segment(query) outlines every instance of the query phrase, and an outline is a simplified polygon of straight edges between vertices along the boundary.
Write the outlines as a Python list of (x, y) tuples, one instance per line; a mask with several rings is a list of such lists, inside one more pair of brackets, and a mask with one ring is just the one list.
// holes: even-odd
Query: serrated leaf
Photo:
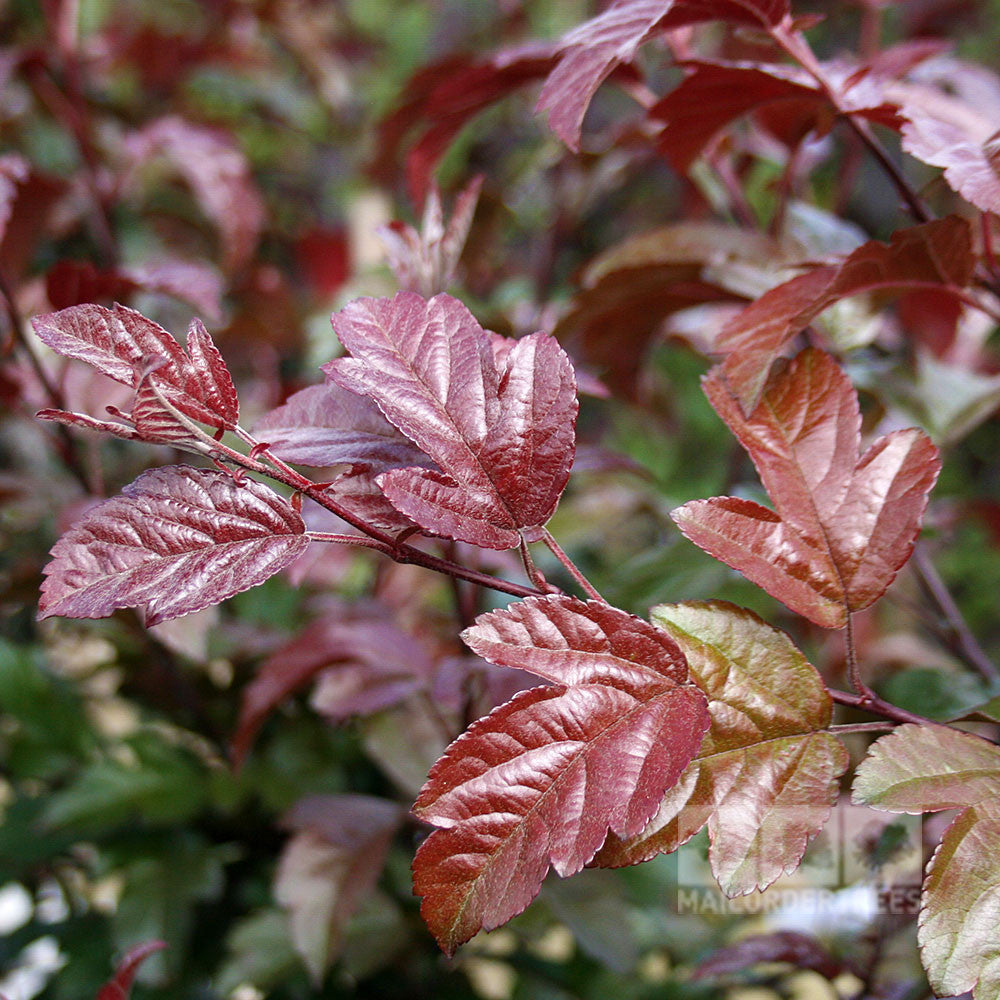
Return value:
[(112, 379), (137, 389), (147, 372), (151, 358), (159, 362), (151, 377), (172, 405), (190, 418), (218, 428), (233, 429), (239, 420), (238, 400), (232, 378), (210, 336), (199, 319), (193, 320), (188, 331), (188, 355), (169, 332), (136, 311), (117, 304), (110, 309), (90, 303), (33, 318), (33, 326), (40, 339), (59, 354), (84, 361)]
[(317, 987), (339, 951), (347, 922), (361, 902), (372, 891), (383, 866), (394, 831), (402, 819), (402, 809), (392, 802), (364, 795), (317, 796), (301, 800), (283, 819), (283, 824), (294, 831), (279, 860), (274, 889), (276, 900), (290, 913), (291, 939)]
[(755, 409), (772, 365), (788, 342), (826, 309), (842, 298), (869, 292), (922, 288), (960, 290), (968, 285), (975, 265), (968, 222), (954, 215), (949, 217), (895, 232), (888, 245), (877, 241), (867, 242), (848, 255), (841, 264), (814, 269), (768, 291), (728, 322), (717, 340), (718, 349), (727, 354), (722, 367), (731, 388), (747, 413)]
[(497, 364), (490, 338), (460, 301), (443, 294), (429, 300), (403, 291), (391, 299), (358, 299), (333, 317), (334, 329), (352, 356), (331, 361), (323, 369), (343, 388), (373, 398), (386, 417), (436, 462), (442, 472), (418, 468), (390, 470), (376, 480), (391, 504), (430, 532), (494, 549), (512, 548), (520, 543), (522, 530), (539, 528), (550, 517), (567, 482), (575, 448), (576, 384), (571, 362), (553, 338), (540, 332), (515, 342), (502, 365)]
[(113, 978), (100, 989), (95, 1000), (128, 1000), (133, 982), (140, 966), (151, 955), (165, 948), (166, 942), (155, 940), (138, 945), (129, 950), (119, 963), (117, 967)]
[(141, 607), (150, 625), (202, 609), (259, 584), (292, 562), (310, 543), (301, 517), (281, 496), (259, 483), (248, 480), (239, 485), (226, 473), (173, 465), (147, 472), (123, 490), (121, 495), (94, 507), (57, 542), (46, 570), (38, 616), (105, 617), (120, 607)]
[(691, 676), (708, 696), (711, 726), (695, 758), (644, 830), (626, 842), (612, 835), (594, 862), (607, 868), (635, 864), (659, 854), (673, 852), (708, 823), (711, 845), (708, 859), (722, 890), (732, 897), (763, 888), (798, 866), (810, 839), (823, 827), (838, 793), (838, 779), (850, 762), (845, 748), (825, 730), (830, 724), (833, 704), (819, 674), (785, 635), (749, 611), (720, 601), (659, 606), (653, 610), (653, 620), (676, 641), (688, 661)]
[(994, 797), (963, 810), (949, 827), (931, 860), (923, 889), (918, 927), (918, 939), (922, 960), (932, 987), (938, 996), (955, 996), (971, 990), (975, 1000), (994, 1000), (1000, 993), (1000, 962), (996, 942), (996, 929), (1000, 922), (1000, 806)]
[(852, 793), (854, 802), (893, 812), (920, 813), (968, 806), (1000, 796), (1000, 748), (976, 736), (943, 726), (905, 724), (875, 742), (856, 771)]
[(638, 832), (696, 751), (708, 722), (704, 695), (688, 681), (685, 660), (669, 636), (643, 621), (607, 605), (559, 596), (525, 601), (481, 616), (462, 636), (475, 652), (497, 665), (520, 667), (553, 682), (553, 686), (526, 690), (476, 723), (456, 741), (434, 767), (413, 809), (420, 817), (440, 827), (422, 845), (414, 862), (414, 889), (423, 898), (422, 915), (443, 949), (449, 954), (481, 928), (492, 929), (524, 909), (537, 892), (550, 863), (562, 877), (580, 870), (595, 854), (611, 829), (624, 837)]
[(811, 347), (800, 353), (770, 386), (750, 416), (745, 418), (738, 401), (730, 394), (718, 367), (702, 381), (710, 402), (750, 454), (777, 512), (750, 501), (726, 497), (692, 501), (671, 512), (674, 520), (688, 539), (741, 573), (796, 612), (827, 628), (842, 627), (851, 613), (869, 606), (883, 594), (911, 553), (926, 504), (940, 468), (939, 453), (926, 434), (917, 429), (896, 431), (876, 440), (859, 460), (860, 413), (856, 394), (848, 378), (831, 356)]
[(560, 60), (545, 82), (536, 106), (536, 112), (549, 111), (549, 127), (574, 151), (578, 151), (582, 124), (587, 109), (599, 85), (618, 67), (632, 62), (640, 46), (658, 31), (715, 19), (759, 26), (776, 24), (787, 14), (788, 6), (784, 0), (619, 0), (601, 14), (571, 30), (560, 42)]

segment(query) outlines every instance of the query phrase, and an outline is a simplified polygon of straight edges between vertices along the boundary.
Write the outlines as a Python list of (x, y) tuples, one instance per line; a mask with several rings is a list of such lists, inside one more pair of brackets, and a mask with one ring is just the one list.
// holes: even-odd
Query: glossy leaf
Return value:
[(142, 609), (149, 625), (202, 609), (259, 584), (292, 562), (310, 544), (300, 515), (280, 496), (256, 481), (235, 482), (231, 476), (217, 471), (175, 466), (148, 471), (123, 490), (121, 495), (94, 507), (57, 542), (46, 570), (38, 616), (106, 617), (118, 608), (135, 607)]
[(549, 111), (549, 127), (574, 151), (578, 151), (583, 117), (598, 87), (619, 66), (632, 62), (640, 46), (658, 31), (714, 19), (759, 26), (778, 23), (788, 12), (788, 4), (782, 0), (619, 0), (601, 14), (571, 30), (560, 42), (561, 58), (543, 86), (535, 111)]
[(562, 597), (534, 598), (482, 616), (462, 636), (473, 650), (495, 664), (522, 668), (551, 681), (553, 686), (526, 690), (468, 729), (435, 765), (413, 809), (419, 817), (440, 827), (422, 844), (414, 863), (414, 890), (423, 897), (422, 915), (444, 950), (450, 953), (481, 928), (492, 929), (521, 911), (536, 894), (550, 863), (562, 877), (578, 871), (594, 856), (610, 830), (627, 837), (641, 829), (697, 749), (708, 722), (704, 695), (689, 682), (683, 657), (670, 637), (642, 620), (607, 605)]
[(151, 955), (165, 948), (166, 944), (162, 941), (156, 940), (138, 945), (129, 950), (119, 963), (111, 980), (104, 984), (98, 992), (96, 1000), (128, 1000), (134, 980), (142, 963)]
[(137, 389), (152, 357), (162, 362), (151, 376), (172, 404), (188, 417), (216, 427), (230, 429), (236, 426), (239, 415), (236, 391), (226, 365), (201, 321), (194, 319), (188, 329), (187, 354), (169, 332), (134, 310), (116, 304), (113, 308), (84, 304), (34, 318), (33, 326), (40, 339), (59, 354), (87, 362), (101, 373)]
[(971, 990), (975, 1000), (991, 1000), (1000, 994), (1000, 962), (997, 955), (995, 931), (1000, 919), (1000, 805), (991, 797), (965, 809), (948, 828), (929, 865), (922, 895), (918, 934), (921, 956), (930, 984), (938, 996), (955, 996)]
[(267, 443), (276, 456), (288, 462), (316, 467), (329, 467), (343, 464), (378, 468), (379, 472), (391, 467), (400, 467), (427, 463), (427, 457), (389, 422), (371, 400), (341, 387), (333, 381), (308, 387), (294, 394), (283, 404), (263, 416), (255, 425), (254, 436)]
[(920, 813), (968, 806), (1000, 796), (1000, 748), (976, 736), (943, 726), (905, 724), (875, 742), (856, 772), (852, 793), (854, 802), (893, 812)]
[(772, 364), (791, 339), (831, 305), (843, 298), (869, 292), (923, 288), (960, 290), (970, 283), (975, 262), (968, 223), (955, 215), (894, 233), (889, 245), (873, 240), (857, 248), (840, 265), (817, 268), (768, 291), (727, 323), (715, 346), (727, 355), (722, 367), (730, 386), (747, 413), (756, 406)]
[(441, 294), (428, 301), (412, 293), (398, 293), (394, 299), (358, 299), (333, 317), (334, 328), (352, 356), (328, 362), (324, 369), (341, 387), (373, 398), (387, 418), (434, 460), (442, 471), (413, 468), (385, 471), (376, 481), (392, 504), (427, 531), (490, 548), (507, 549), (520, 544), (521, 532), (539, 528), (550, 517), (567, 482), (574, 451), (574, 426), (578, 407), (574, 372), (568, 358), (553, 338), (539, 332), (515, 342), (502, 365), (497, 364), (489, 337), (461, 302)]
[(707, 824), (711, 843), (709, 861), (722, 890), (733, 897), (761, 889), (797, 867), (809, 842), (825, 824), (838, 792), (838, 779), (850, 762), (845, 748), (825, 730), (830, 724), (833, 704), (820, 676), (782, 631), (772, 628), (751, 612), (723, 602), (664, 605), (653, 610), (653, 620), (677, 642), (688, 661), (692, 678), (708, 696), (711, 727), (694, 759), (645, 829), (628, 841), (611, 836), (594, 863), (607, 867), (635, 864), (675, 850)]
[(860, 413), (854, 387), (832, 357), (812, 347), (802, 352), (770, 386), (754, 411), (746, 418), (716, 368), (702, 382), (710, 401), (750, 455), (777, 511), (746, 500), (726, 497), (692, 501), (672, 511), (672, 517), (689, 540), (746, 576), (793, 610), (825, 628), (843, 627), (849, 613), (868, 607), (883, 594), (909, 556), (941, 464), (937, 450), (922, 430), (898, 430), (876, 440), (859, 460)]
[(387, 800), (361, 795), (313, 796), (297, 803), (282, 822), (294, 832), (279, 860), (274, 887), (275, 899), (289, 911), (291, 939), (317, 987), (340, 950), (347, 922), (377, 883), (394, 831), (404, 816), (401, 808)]

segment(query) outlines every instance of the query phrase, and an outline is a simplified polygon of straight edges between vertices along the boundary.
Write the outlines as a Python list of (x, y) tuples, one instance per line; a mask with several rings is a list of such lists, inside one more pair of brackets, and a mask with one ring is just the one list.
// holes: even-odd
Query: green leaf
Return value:
[(973, 805), (1000, 795), (1000, 748), (978, 737), (948, 727), (905, 724), (875, 742), (856, 772), (852, 794), (854, 802), (891, 812), (920, 813)]
[(994, 799), (966, 808), (948, 828), (930, 863), (924, 885), (918, 931), (921, 956), (931, 984), (938, 996), (955, 996), (971, 989), (976, 1000), (993, 1000), (1000, 995), (1000, 953), (997, 946), (996, 930), (1000, 923), (1000, 804)]
[(724, 892), (733, 897), (761, 889), (798, 866), (808, 843), (825, 824), (837, 795), (839, 777), (849, 764), (846, 749), (825, 730), (831, 720), (832, 702), (820, 676), (786, 636), (749, 611), (721, 601), (658, 606), (652, 613), (653, 622), (666, 630), (686, 654), (691, 675), (708, 696), (711, 726), (696, 756), (642, 834), (625, 842), (610, 836), (595, 863), (610, 867), (639, 863), (659, 853), (673, 852), (707, 824), (712, 844), (709, 855), (712, 871)]

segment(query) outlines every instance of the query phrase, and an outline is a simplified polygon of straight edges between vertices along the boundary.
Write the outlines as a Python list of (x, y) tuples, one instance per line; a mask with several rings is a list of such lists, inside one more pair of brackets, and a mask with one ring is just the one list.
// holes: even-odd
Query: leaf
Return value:
[(670, 637), (640, 619), (601, 603), (562, 597), (534, 598), (482, 616), (462, 636), (475, 652), (497, 665), (522, 668), (553, 682), (553, 686), (525, 690), (466, 730), (432, 769), (413, 809), (419, 817), (440, 827), (422, 844), (414, 862), (414, 890), (423, 897), (422, 915), (443, 949), (449, 954), (481, 928), (492, 929), (523, 910), (537, 892), (550, 863), (563, 878), (578, 871), (593, 857), (611, 830), (624, 837), (638, 833), (696, 751), (708, 723), (704, 695), (688, 681), (685, 661)]
[(158, 940), (154, 940), (136, 946), (129, 950), (119, 963), (112, 979), (101, 987), (95, 1000), (128, 1000), (133, 982), (141, 964), (152, 954), (166, 948), (166, 942)]
[(904, 150), (925, 163), (944, 169), (944, 178), (948, 185), (973, 205), (985, 212), (1000, 212), (1000, 137), (990, 109), (976, 106), (968, 100), (949, 94), (944, 87), (910, 86), (903, 84), (893, 93), (903, 100), (902, 146)]
[(997, 955), (995, 930), (1000, 920), (1000, 806), (992, 796), (962, 811), (948, 828), (929, 865), (923, 889), (918, 927), (918, 939), (923, 964), (935, 993), (941, 996), (955, 996), (971, 990), (975, 1000), (990, 1000), (1000, 994), (1000, 962)]
[(389, 422), (371, 400), (329, 381), (322, 385), (308, 387), (292, 395), (285, 403), (266, 414), (256, 423), (254, 433), (259, 439), (268, 443), (271, 451), (285, 461), (315, 467), (328, 467), (343, 464), (376, 468), (380, 472), (386, 469), (427, 463), (427, 457)]
[(582, 289), (574, 298), (571, 308), (560, 320), (553, 334), (598, 368), (612, 386), (623, 392), (633, 393), (648, 347), (661, 329), (665, 319), (673, 313), (707, 302), (732, 301), (745, 298), (744, 289), (734, 287), (727, 277), (756, 267), (770, 285), (776, 280), (775, 271), (786, 255), (776, 240), (750, 230), (720, 224), (687, 221), (660, 227), (624, 240), (598, 256), (587, 266), (581, 281)]
[(702, 381), (710, 402), (751, 456), (777, 512), (747, 500), (725, 497), (692, 501), (674, 510), (671, 515), (685, 536), (710, 554), (735, 569), (796, 612), (827, 628), (842, 627), (851, 613), (869, 606), (883, 594), (911, 553), (926, 504), (940, 468), (939, 453), (925, 433), (916, 429), (896, 431), (876, 440), (859, 460), (860, 412), (852, 384), (831, 356), (811, 347), (800, 353), (771, 385), (748, 418), (726, 388), (718, 367)]
[(865, 76), (852, 78), (847, 67), (829, 63), (822, 66), (824, 77), (838, 86), (837, 105), (810, 74), (800, 67), (776, 64), (741, 62), (732, 63), (689, 60), (681, 64), (689, 73), (682, 83), (653, 106), (648, 115), (665, 126), (659, 138), (659, 147), (678, 171), (685, 172), (719, 131), (750, 112), (759, 112), (759, 121), (789, 147), (797, 146), (809, 133), (824, 134), (830, 130), (838, 113), (851, 113), (887, 124), (897, 122), (896, 106), (885, 100), (882, 91)]
[(19, 185), (27, 180), (30, 173), (30, 165), (21, 155), (14, 153), (8, 153), (0, 156), (0, 242), (2, 242), (13, 208), (13, 204)]
[(189, 304), (214, 320), (221, 319), (221, 282), (218, 272), (205, 264), (172, 258), (165, 258), (148, 264), (108, 269), (98, 269), (90, 261), (65, 259), (58, 262), (46, 273), (46, 295), (51, 305), (57, 310), (81, 304), (125, 298), (137, 291), (147, 291), (167, 294)]
[(819, 267), (770, 290), (727, 323), (716, 344), (727, 355), (722, 367), (730, 386), (747, 413), (756, 407), (772, 364), (789, 341), (828, 307), (844, 297), (875, 291), (897, 291), (916, 288), (961, 289), (969, 285), (975, 265), (968, 222), (955, 215), (895, 232), (888, 245), (873, 240), (857, 248), (838, 266)]
[(459, 301), (443, 294), (427, 301), (413, 293), (400, 292), (392, 299), (358, 299), (333, 316), (333, 327), (352, 357), (335, 359), (323, 368), (343, 388), (373, 398), (386, 417), (436, 462), (441, 471), (415, 468), (385, 471), (376, 481), (392, 505), (430, 532), (494, 549), (515, 548), (521, 541), (521, 532), (539, 528), (552, 515), (567, 481), (575, 448), (576, 384), (571, 362), (553, 338), (541, 332), (516, 341), (502, 366), (497, 365), (489, 336)]
[(549, 111), (549, 127), (574, 151), (578, 152), (583, 119), (591, 100), (602, 82), (619, 66), (632, 62), (640, 46), (658, 31), (715, 19), (759, 26), (775, 25), (789, 12), (785, 0), (617, 0), (608, 10), (568, 32), (559, 43), (560, 60), (544, 84), (536, 106), (536, 112)]
[(152, 357), (163, 361), (151, 376), (172, 405), (190, 418), (218, 428), (233, 429), (239, 417), (237, 394), (231, 376), (209, 333), (198, 318), (192, 321), (188, 334), (188, 354), (184, 351), (170, 333), (138, 312), (117, 304), (111, 309), (90, 303), (33, 318), (33, 326), (40, 339), (59, 354), (87, 362), (104, 375), (137, 389)]
[(341, 687), (336, 698), (328, 685), (323, 707), (327, 714), (338, 720), (357, 714), (368, 714), (395, 703), (429, 680), (434, 666), (423, 645), (394, 625), (392, 619), (382, 610), (344, 608), (333, 615), (317, 620), (265, 661), (252, 682), (244, 689), (239, 720), (232, 744), (232, 756), (237, 767), (242, 764), (261, 726), (276, 706), (299, 690), (321, 671), (333, 668), (334, 677), (348, 674), (353, 683), (346, 689)]
[(832, 701), (819, 675), (783, 632), (773, 628), (751, 612), (723, 601), (661, 605), (653, 610), (653, 621), (667, 632), (687, 658), (692, 678), (709, 697), (710, 729), (694, 759), (645, 829), (628, 841), (611, 836), (594, 861), (603, 868), (635, 864), (678, 849), (707, 823), (711, 845), (708, 860), (723, 891), (732, 897), (761, 889), (798, 867), (809, 841), (824, 825), (838, 793), (838, 779), (850, 763), (846, 750), (827, 730), (832, 716)]
[(329, 381), (323, 385), (309, 387), (293, 395), (281, 406), (267, 414), (256, 425), (256, 435), (269, 443), (274, 454), (286, 461), (320, 467), (348, 465), (348, 472), (337, 475), (327, 492), (341, 504), (369, 523), (387, 530), (401, 531), (415, 527), (414, 522), (391, 505), (376, 482), (377, 477), (390, 469), (405, 467), (434, 467), (429, 458), (387, 420), (371, 400)]
[(411, 197), (415, 204), (422, 204), (431, 186), (431, 175), (438, 161), (467, 122), (484, 109), (523, 86), (544, 77), (555, 65), (555, 51), (551, 44), (528, 43), (517, 47), (503, 49), (478, 60), (463, 55), (446, 57), (419, 70), (407, 81), (404, 91), (407, 100), (379, 124), (378, 156), (372, 167), (374, 173), (385, 180), (392, 177), (398, 163), (402, 161), (401, 148), (416, 129), (418, 136), (405, 157), (407, 179)]
[(284, 818), (283, 824), (295, 832), (280, 856), (274, 887), (275, 899), (289, 911), (292, 941), (317, 988), (339, 951), (347, 922), (364, 898), (374, 889), (395, 831), (402, 818), (402, 809), (390, 801), (362, 795), (315, 796), (299, 801)]
[(758, 964), (779, 962), (788, 963), (799, 969), (814, 970), (828, 980), (833, 980), (845, 970), (844, 964), (833, 957), (829, 952), (815, 937), (788, 930), (744, 937), (734, 944), (718, 949), (696, 967), (692, 978), (699, 979), (723, 977)]
[(226, 473), (172, 465), (145, 473), (123, 490), (121, 495), (94, 507), (57, 542), (46, 570), (38, 616), (106, 617), (119, 607), (142, 608), (148, 626), (201, 609), (259, 584), (297, 558), (310, 543), (301, 517), (284, 499), (262, 484), (248, 480), (239, 485)]
[(228, 271), (236, 271), (248, 264), (256, 248), (265, 219), (265, 209), (259, 192), (252, 178), (248, 161), (231, 136), (224, 131), (193, 124), (176, 115), (170, 115), (156, 120), (126, 138), (125, 146), (136, 167), (161, 157), (166, 159), (188, 184), (206, 217), (218, 228), (223, 251), (223, 264)]
[(420, 231), (399, 221), (379, 228), (378, 235), (385, 249), (388, 260), (402, 290), (416, 292), (427, 297), (447, 289), (452, 280), (471, 225), (483, 180), (483, 175), (476, 175), (456, 197), (451, 217), (446, 226), (439, 192), (436, 186), (432, 186), (425, 201), (423, 218)]
[(1000, 794), (1000, 748), (978, 737), (944, 726), (904, 724), (875, 742), (856, 771), (852, 792), (853, 802), (892, 812), (919, 813), (963, 807), (994, 799)]

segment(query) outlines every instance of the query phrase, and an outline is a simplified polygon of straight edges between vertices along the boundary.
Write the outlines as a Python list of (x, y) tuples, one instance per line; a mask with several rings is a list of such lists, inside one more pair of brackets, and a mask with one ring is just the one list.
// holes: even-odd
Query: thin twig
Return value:
[(832, 733), (837, 734), (890, 731), (895, 727), (896, 723), (887, 720), (875, 722), (838, 724), (829, 726), (828, 731)]
[(821, 90), (847, 124), (874, 157), (895, 187), (911, 213), (918, 222), (928, 222), (932, 217), (913, 188), (871, 131), (867, 122), (860, 121), (850, 110), (842, 107), (836, 89), (826, 77), (821, 64), (800, 32), (790, 34), (785, 25), (780, 24), (769, 29), (772, 37), (782, 50), (805, 69), (813, 78)]
[(914, 550), (912, 565), (922, 585), (938, 607), (946, 620), (948, 629), (954, 639), (955, 647), (962, 657), (988, 681), (993, 682), (1000, 680), (1000, 671), (981, 647), (968, 625), (962, 613), (925, 549), (919, 545)]
[(848, 673), (848, 679), (853, 689), (866, 698), (874, 697), (873, 693), (864, 681), (861, 676), (856, 650), (852, 614), (848, 610), (845, 631), (845, 644)]
[[(271, 465), (242, 454), (219, 441), (214, 443), (217, 456), (245, 470), (277, 481), (302, 493), (367, 536), (352, 543), (378, 549), (398, 563), (417, 565), (491, 589), (519, 597), (541, 596), (548, 592), (537, 587), (522, 585), (490, 575), (432, 555), (412, 546), (398, 541), (390, 534), (367, 523), (331, 496), (323, 485), (314, 483), (271, 454), (265, 445), (257, 441), (241, 427), (235, 431), (241, 439), (266, 457)], [(335, 539), (340, 542), (351, 536), (342, 536)]]
[(866, 695), (861, 695), (830, 688), (829, 694), (835, 703), (854, 708), (878, 715), (897, 723), (913, 723), (921, 725), (943, 725), (940, 722), (915, 714), (886, 701), (871, 691)]
[(542, 528), (542, 539), (546, 545), (572, 577), (588, 596), (603, 603), (608, 603), (577, 567), (547, 529)]

